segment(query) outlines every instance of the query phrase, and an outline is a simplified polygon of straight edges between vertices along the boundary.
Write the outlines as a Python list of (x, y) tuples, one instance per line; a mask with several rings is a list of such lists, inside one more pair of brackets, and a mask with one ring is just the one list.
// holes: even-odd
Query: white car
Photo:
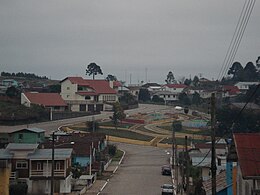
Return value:
[(171, 184), (163, 184), (161, 187), (161, 189), (162, 195), (168, 194), (173, 195), (175, 195), (175, 190), (173, 185)]
[(179, 106), (175, 106), (175, 110), (181, 111), (182, 109), (183, 111), (183, 107)]

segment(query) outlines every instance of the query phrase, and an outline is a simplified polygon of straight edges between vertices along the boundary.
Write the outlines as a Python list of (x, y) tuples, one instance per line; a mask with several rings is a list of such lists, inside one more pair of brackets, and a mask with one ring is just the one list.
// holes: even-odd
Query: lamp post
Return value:
[[(54, 172), (55, 166), (54, 163), (55, 165), (54, 156), (55, 143), (54, 145), (55, 141), (54, 143), (55, 133), (56, 132), (55, 130), (52, 134), (52, 162), (51, 177), (51, 195), (54, 195)], [(69, 136), (69, 134), (61, 134), (61, 136)], [(64, 143), (64, 144), (55, 145), (58, 146), (59, 146), (67, 144), (68, 143)], [(72, 145), (74, 145), (74, 142), (69, 143)]]

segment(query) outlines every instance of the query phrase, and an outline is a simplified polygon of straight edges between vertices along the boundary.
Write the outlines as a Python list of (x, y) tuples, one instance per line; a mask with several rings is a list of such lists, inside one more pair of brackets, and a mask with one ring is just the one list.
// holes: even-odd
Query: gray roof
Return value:
[[(27, 158), (29, 159), (36, 160), (36, 159), (39, 160), (44, 159), (42, 160), (50, 159), (51, 161), (52, 155), (52, 149), (40, 149), (36, 150), (33, 154), (29, 154)], [(55, 149), (54, 152), (54, 156), (55, 160), (59, 159), (60, 160), (67, 159), (65, 158), (70, 158), (70, 157), (72, 153), (72, 149), (68, 149), (69, 148), (65, 149)]]
[(13, 156), (13, 154), (11, 154), (5, 149), (0, 149), (0, 159), (11, 159)]
[(18, 130), (11, 132), (14, 133), (25, 130), (30, 131), (36, 133), (40, 133), (45, 132), (45, 130), (38, 128), (26, 128)]
[(17, 143), (9, 143), (6, 148), (6, 149), (13, 150), (30, 150), (37, 149), (37, 148), (39, 144), (33, 144)]

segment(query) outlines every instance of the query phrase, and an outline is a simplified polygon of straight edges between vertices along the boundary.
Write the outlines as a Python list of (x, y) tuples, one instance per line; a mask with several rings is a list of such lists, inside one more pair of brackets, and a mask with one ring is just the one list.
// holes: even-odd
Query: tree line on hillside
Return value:
[(249, 62), (243, 67), (240, 62), (234, 62), (230, 68), (228, 72), (229, 77), (224, 77), (222, 80), (222, 82), (234, 82), (232, 83), (239, 82), (255, 82), (260, 81), (260, 73), (259, 68), (260, 70), (259, 57), (258, 59), (255, 66), (253, 63), (254, 62)]
[(20, 72), (16, 73), (2, 72), (1, 71), (1, 76), (8, 77), (20, 77), (24, 78), (37, 79), (49, 79), (45, 76), (40, 76), (36, 75), (33, 73), (26, 73)]

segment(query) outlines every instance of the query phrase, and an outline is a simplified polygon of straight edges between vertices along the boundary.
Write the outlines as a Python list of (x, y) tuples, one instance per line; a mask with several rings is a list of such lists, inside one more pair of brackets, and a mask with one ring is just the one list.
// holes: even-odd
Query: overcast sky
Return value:
[[(106, 0), (0, 0), (0, 71), (17, 72), (29, 72), (55, 79), (62, 79), (68, 76), (82, 76), (86, 78), (85, 73), (86, 66), (91, 62), (95, 62), (102, 68), (104, 75), (98, 78), (103, 78), (109, 74), (114, 74), (119, 80), (125, 80), (129, 83), (131, 73), (132, 83), (146, 80), (145, 70), (147, 67), (147, 81), (151, 81), (163, 83), (169, 71), (173, 71), (176, 78), (183, 76), (188, 77), (201, 73), (203, 77), (211, 78), (217, 78), (234, 31), (245, 0)], [(243, 66), (249, 61), (255, 62), (260, 53), (260, 3), (256, 2), (255, 6), (236, 58)]]

